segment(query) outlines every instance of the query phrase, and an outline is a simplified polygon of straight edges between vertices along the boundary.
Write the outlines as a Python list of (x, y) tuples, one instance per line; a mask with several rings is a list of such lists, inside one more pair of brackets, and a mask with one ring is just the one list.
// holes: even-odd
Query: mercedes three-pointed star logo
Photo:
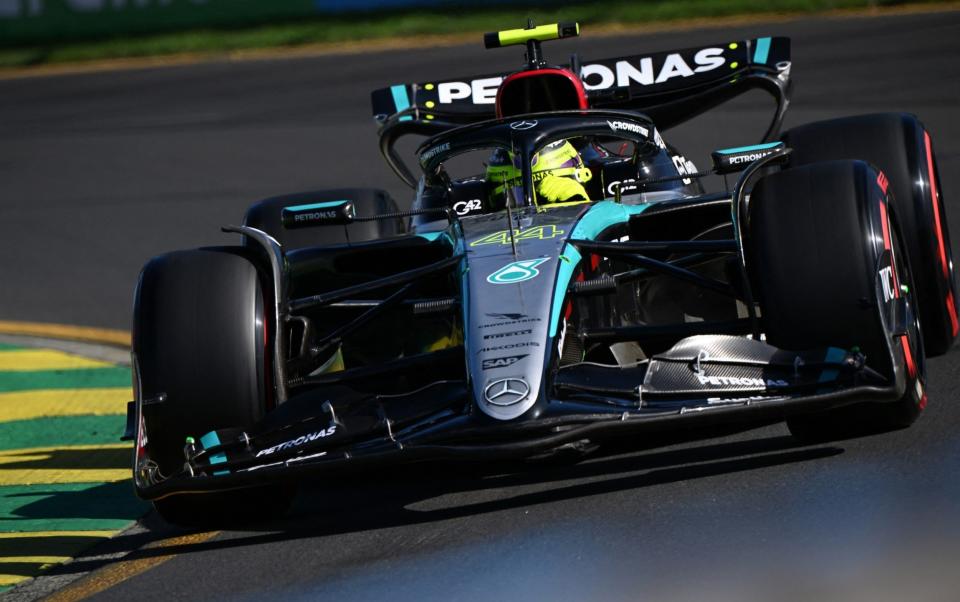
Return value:
[(539, 121), (535, 120), (522, 120), (520, 121), (513, 122), (510, 124), (510, 128), (516, 130), (527, 130), (537, 126)]
[(530, 392), (530, 387), (522, 378), (506, 378), (492, 381), (484, 388), (484, 396), (487, 402), (493, 405), (500, 406), (509, 406), (520, 402), (527, 398)]

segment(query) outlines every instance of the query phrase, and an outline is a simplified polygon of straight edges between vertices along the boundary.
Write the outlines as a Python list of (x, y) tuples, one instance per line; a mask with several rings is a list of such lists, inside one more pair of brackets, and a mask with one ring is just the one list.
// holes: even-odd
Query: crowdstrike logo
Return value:
[(607, 123), (611, 130), (616, 131), (627, 131), (639, 134), (644, 137), (649, 136), (649, 130), (639, 125), (633, 123), (622, 121), (613, 121), (607, 120)]
[(421, 161), (426, 161), (445, 151), (450, 149), (450, 143), (443, 143), (426, 151), (422, 153), (420, 157)]

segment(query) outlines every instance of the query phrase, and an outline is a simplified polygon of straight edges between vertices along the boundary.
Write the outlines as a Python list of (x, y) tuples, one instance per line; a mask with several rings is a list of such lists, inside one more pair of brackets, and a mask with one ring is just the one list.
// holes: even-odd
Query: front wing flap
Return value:
[[(743, 337), (690, 337), (631, 373), (617, 385), (601, 369), (585, 366), (587, 376), (572, 376), (577, 370), (561, 370), (547, 411), (535, 419), (501, 422), (471, 413), (468, 389), (460, 382), (442, 383), (414, 393), (391, 407), (398, 400), (328, 388), (325, 394), (293, 398), (248, 432), (227, 428), (207, 433), (186, 445), (183, 471), (165, 478), (146, 469), (148, 454), (139, 459), (134, 479), (139, 496), (149, 499), (187, 492), (213, 492), (366, 467), (419, 461), (523, 459), (587, 439), (593, 441), (714, 426), (778, 421), (794, 415), (818, 412), (859, 402), (893, 402), (903, 397), (904, 379), (891, 383), (865, 366), (861, 355), (833, 348), (806, 353), (790, 353)], [(623, 383), (636, 378), (640, 379), (635, 391)]]

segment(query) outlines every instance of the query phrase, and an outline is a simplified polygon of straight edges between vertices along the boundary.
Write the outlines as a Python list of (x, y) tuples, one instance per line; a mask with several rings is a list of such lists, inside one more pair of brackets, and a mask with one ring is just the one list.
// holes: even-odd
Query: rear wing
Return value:
[[(590, 107), (637, 111), (648, 115), (663, 131), (752, 89), (762, 89), (773, 96), (777, 104), (774, 116), (762, 141), (769, 141), (777, 135), (789, 103), (790, 83), (790, 39), (785, 37), (764, 37), (686, 49), (592, 61), (572, 67), (584, 83)], [(431, 135), (458, 126), (494, 118), (497, 89), (508, 73), (496, 73), (460, 79), (395, 85), (372, 92), (371, 97), (374, 117), (381, 126), (380, 133), (381, 150), (386, 160), (398, 175), (412, 187), (417, 180), (392, 149), (398, 137), (409, 134)]]

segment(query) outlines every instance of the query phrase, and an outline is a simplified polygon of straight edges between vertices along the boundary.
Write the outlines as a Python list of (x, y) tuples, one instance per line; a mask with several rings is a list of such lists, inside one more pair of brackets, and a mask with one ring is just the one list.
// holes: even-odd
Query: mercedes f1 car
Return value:
[[(284, 498), (285, 485), (311, 475), (396, 463), (540, 458), (594, 447), (608, 440), (645, 442), (654, 434), (785, 421), (795, 437), (811, 441), (890, 430), (911, 425), (927, 403), (925, 358), (946, 352), (959, 332), (951, 248), (931, 134), (910, 114), (875, 114), (807, 124), (779, 134), (791, 91), (790, 40), (776, 37), (732, 41), (700, 48), (551, 67), (543, 60), (543, 41), (579, 35), (577, 24), (556, 24), (487, 34), (487, 47), (524, 45), (527, 64), (515, 73), (390, 86), (371, 94), (383, 155), (396, 174), (416, 192), (404, 211), (381, 190), (354, 188), (281, 195), (252, 205), (240, 226), (226, 227), (242, 244), (173, 252), (150, 260), (138, 280), (133, 331), (134, 401), (129, 404), (127, 436), (134, 440), (135, 490), (172, 522), (201, 522), (245, 508), (260, 512)], [(777, 101), (772, 121), (758, 144), (714, 151), (710, 169), (702, 171), (666, 141), (661, 132), (750, 89), (764, 90)], [(409, 134), (426, 136), (412, 164), (397, 149), (398, 140)], [(707, 174), (720, 174), (733, 186), (707, 193), (701, 183)]]

